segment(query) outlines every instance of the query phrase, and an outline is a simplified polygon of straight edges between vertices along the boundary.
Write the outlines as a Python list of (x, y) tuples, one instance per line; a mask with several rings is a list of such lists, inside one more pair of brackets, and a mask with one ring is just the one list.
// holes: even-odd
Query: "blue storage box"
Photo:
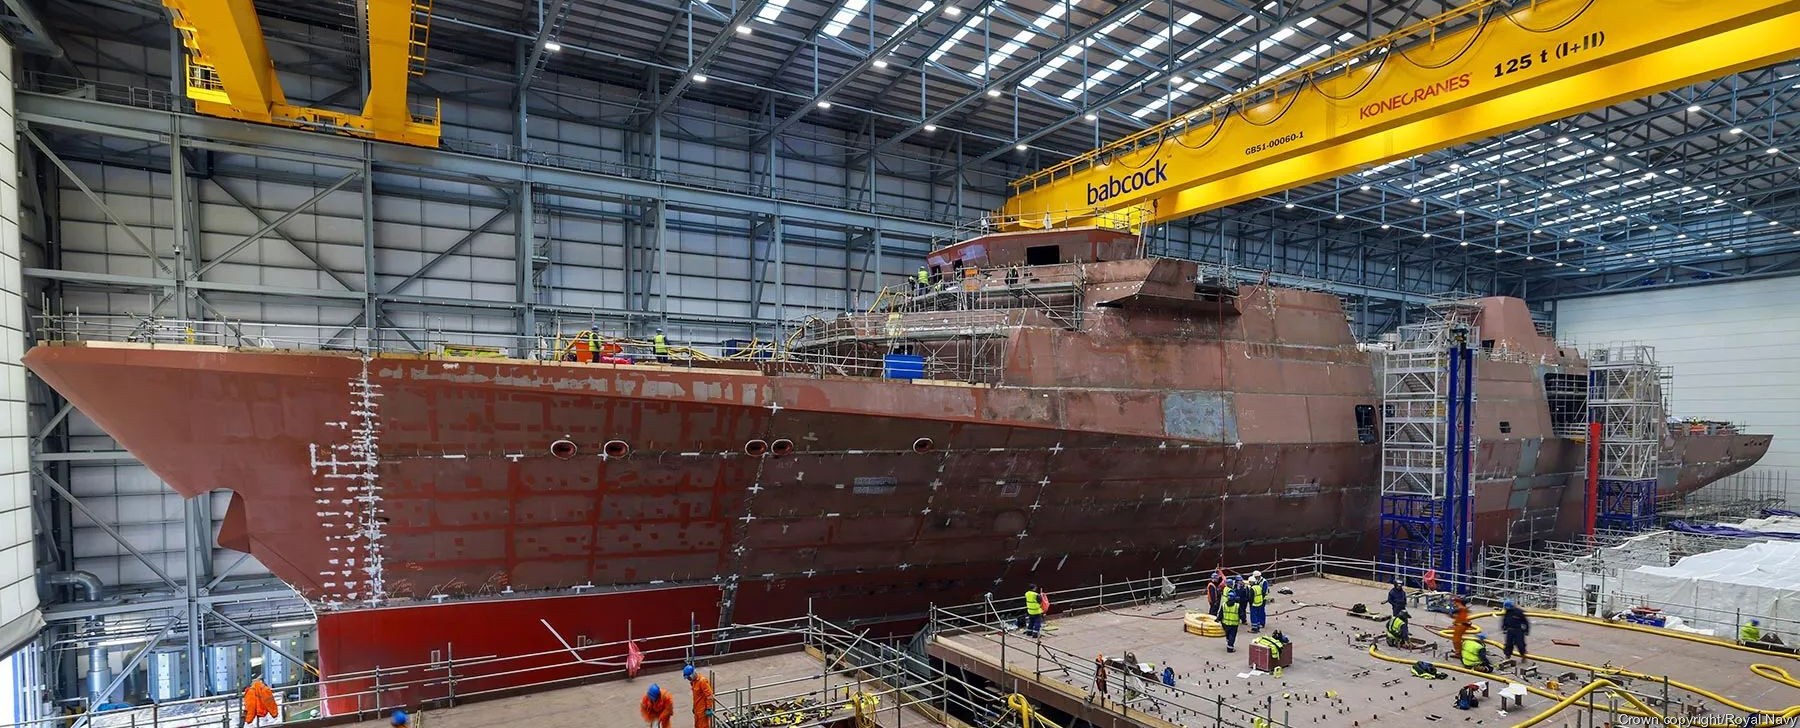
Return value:
[(923, 378), (925, 367), (925, 357), (917, 355), (889, 354), (884, 357), (884, 377), (892, 379), (911, 380)]

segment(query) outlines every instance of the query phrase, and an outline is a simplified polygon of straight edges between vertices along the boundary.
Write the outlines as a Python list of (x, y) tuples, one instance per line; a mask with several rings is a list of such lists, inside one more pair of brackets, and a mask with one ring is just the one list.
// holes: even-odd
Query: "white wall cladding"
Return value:
[(1672, 416), (1732, 420), (1749, 432), (1773, 434), (1770, 453), (1755, 467), (1786, 472), (1790, 491), (1800, 488), (1800, 278), (1784, 277), (1700, 286), (1561, 300), (1555, 304), (1558, 336), (1579, 341), (1584, 348), (1614, 342), (1641, 342), (1655, 347), (1659, 362), (1673, 367)]
[[(29, 472), (29, 431), (25, 372), (20, 360), (26, 343), (22, 273), (18, 174), (0, 174), (0, 656), (10, 652), (19, 644), (35, 635), (43, 623), (38, 607), (31, 486)], [(14, 73), (12, 46), (0, 39), (0, 129), (14, 129), (13, 81)], [(0, 134), (0, 170), (17, 170), (17, 136), (10, 133)]]

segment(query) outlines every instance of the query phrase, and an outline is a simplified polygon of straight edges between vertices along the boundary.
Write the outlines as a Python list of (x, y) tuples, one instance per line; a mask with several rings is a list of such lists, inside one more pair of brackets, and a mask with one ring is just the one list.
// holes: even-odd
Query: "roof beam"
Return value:
[(847, 86), (865, 71), (872, 67), (876, 60), (885, 58), (909, 39), (911, 35), (941, 16), (945, 8), (950, 6), (948, 2), (940, 2), (911, 26), (890, 38), (880, 46), (867, 54), (855, 65), (825, 88), (815, 93), (813, 98), (776, 124), (755, 145), (760, 146), (769, 139), (773, 138), (800, 121), (817, 106), (820, 101), (827, 99)]
[(997, 77), (992, 78), (987, 85), (965, 95), (949, 105), (911, 125), (878, 144), (869, 152), (869, 156), (878, 156), (921, 130), (928, 124), (936, 124), (965, 106), (986, 97), (985, 88), (1012, 87), (1043, 64), (1052, 61), (1068, 49), (1094, 35), (1120, 18), (1126, 17), (1152, 4), (1157, 0), (1133, 0), (1115, 8), (1104, 17), (1094, 21), (1040, 53), (1034, 58)]
[[(699, 55), (691, 59), (685, 71), (657, 102), (650, 119), (659, 118), (671, 108), (682, 94), (695, 83), (695, 73), (702, 73), (737, 34), (736, 27), (748, 23), (762, 4), (762, 0), (741, 0), (736, 12), (726, 20), (722, 29), (706, 46)], [(689, 22), (691, 31), (692, 16), (690, 8)]]
[[(542, 6), (543, 12), (538, 18), (539, 26), (526, 62), (519, 70), (518, 87), (518, 98), (524, 99), (526, 92), (541, 70), (540, 64), (545, 61), (548, 50), (546, 46), (560, 31), (572, 0), (552, 0), (549, 6)], [(603, 0), (598, 5), (603, 8), (605, 4)]]

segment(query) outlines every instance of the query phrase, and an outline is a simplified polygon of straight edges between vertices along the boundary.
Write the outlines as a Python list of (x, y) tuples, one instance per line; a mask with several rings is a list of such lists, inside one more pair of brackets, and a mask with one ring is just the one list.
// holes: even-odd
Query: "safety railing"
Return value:
[[(844, 697), (843, 685), (857, 685), (856, 672), (867, 671), (861, 682), (889, 667), (863, 663), (864, 659), (896, 660), (890, 652), (843, 649), (861, 638), (845, 626), (808, 615), (784, 620), (719, 628), (695, 628), (679, 633), (643, 636), (572, 646), (546, 622), (564, 648), (506, 656), (457, 657), (447, 644), (443, 658), (419, 663), (340, 674), (297, 686), (276, 686), (277, 695), (301, 697), (284, 701), (282, 726), (342, 721), (344, 714), (370, 718), (401, 707), (416, 717), (413, 725), (429, 728), (434, 712), (476, 699), (621, 679), (631, 674), (623, 657), (630, 643), (641, 646), (641, 671), (669, 671), (682, 664), (695, 664), (714, 672), (729, 672), (736, 661), (815, 647), (839, 662), (822, 666), (820, 674), (791, 684), (818, 686), (824, 674), (838, 691), (830, 697)], [(242, 728), (242, 695), (227, 694), (70, 716), (56, 716), (0, 726), (7, 728)], [(760, 682), (751, 671), (744, 686), (719, 686), (716, 694), (721, 712), (754, 712), (755, 707), (786, 696), (772, 693), (789, 681)], [(899, 689), (905, 697), (882, 701), (884, 710), (934, 702), (941, 707), (958, 698), (943, 694), (946, 683), (941, 673), (885, 688), (890, 695)], [(329, 717), (295, 718), (292, 714), (324, 700), (335, 706), (354, 705)]]
[(1049, 230), (1073, 227), (1067, 223), (1070, 219), (1083, 220), (1081, 227), (1098, 227), (1136, 234), (1152, 221), (1148, 209), (1132, 207), (1118, 210), (1099, 208), (1070, 209), (1029, 215), (994, 212), (958, 221), (948, 230), (932, 238), (930, 249), (934, 250), (995, 232), (1026, 230)]

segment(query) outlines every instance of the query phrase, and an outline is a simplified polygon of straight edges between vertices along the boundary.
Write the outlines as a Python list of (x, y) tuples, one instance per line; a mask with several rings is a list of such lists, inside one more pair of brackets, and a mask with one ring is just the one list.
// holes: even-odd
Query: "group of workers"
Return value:
[[(1486, 649), (1486, 643), (1475, 630), (1466, 602), (1460, 597), (1453, 597), (1452, 602), (1453, 608), (1453, 626), (1451, 632), (1451, 644), (1457, 649), (1462, 667), (1490, 673), (1494, 668)], [(1527, 613), (1510, 599), (1503, 602), (1501, 629), (1504, 636), (1503, 658), (1511, 658), (1515, 650), (1522, 661), (1527, 658), (1526, 637), (1531, 629)], [(1407, 596), (1402, 582), (1396, 580), (1388, 593), (1387, 602), (1391, 609), (1391, 615), (1386, 624), (1386, 641), (1391, 647), (1403, 647), (1409, 643), (1411, 614), (1406, 610)]]
[[(617, 361), (624, 353), (624, 348), (613, 340), (601, 341), (598, 334), (591, 330), (578, 333), (561, 351), (561, 359), (565, 361), (597, 363), (622, 363)], [(667, 363), (670, 359), (671, 348), (667, 337), (661, 328), (657, 328), (650, 341), (653, 353), (657, 361)]]
[[(683, 676), (691, 685), (694, 728), (709, 728), (715, 709), (714, 692), (709, 680), (698, 672), (693, 665), (685, 665), (682, 672)], [(674, 711), (674, 700), (656, 684), (651, 684), (640, 702), (640, 714), (647, 724), (656, 728), (671, 728)]]
[(1235, 652), (1235, 643), (1239, 627), (1247, 622), (1252, 633), (1259, 633), (1266, 626), (1270, 584), (1260, 571), (1253, 572), (1248, 578), (1226, 577), (1222, 571), (1216, 569), (1207, 586), (1209, 613), (1218, 619), (1224, 631), (1228, 653)]

